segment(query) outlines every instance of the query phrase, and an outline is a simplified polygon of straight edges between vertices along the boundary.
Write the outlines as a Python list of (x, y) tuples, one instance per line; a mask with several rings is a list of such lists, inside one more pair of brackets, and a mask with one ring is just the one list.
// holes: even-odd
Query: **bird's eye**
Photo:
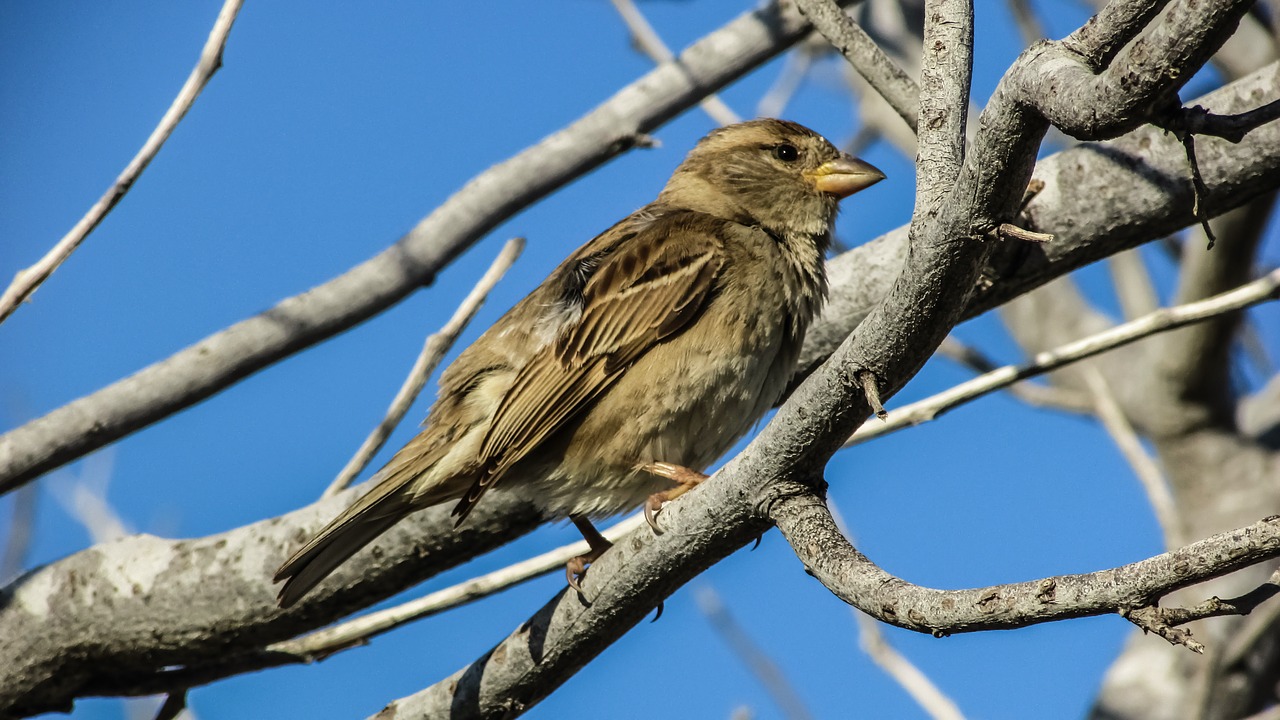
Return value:
[(796, 161), (799, 156), (799, 151), (794, 145), (787, 143), (783, 143), (773, 147), (773, 153), (776, 158), (782, 161), (790, 163)]

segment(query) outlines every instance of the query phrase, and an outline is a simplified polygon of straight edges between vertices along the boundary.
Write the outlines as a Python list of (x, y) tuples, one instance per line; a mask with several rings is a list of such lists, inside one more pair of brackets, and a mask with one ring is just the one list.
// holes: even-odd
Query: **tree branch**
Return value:
[(914, 132), (917, 128), (920, 100), (920, 91), (915, 81), (881, 50), (866, 32), (833, 0), (796, 0), (797, 7), (834, 48), (841, 52), (851, 65), (907, 123)]
[[(658, 64), (678, 61), (632, 0), (610, 0), (630, 32), (635, 45), (648, 57)], [(697, 103), (716, 124), (725, 125), (738, 122), (742, 119), (716, 94), (709, 94)]]
[[(1033, 581), (962, 590), (937, 590), (914, 585), (884, 572), (847, 542), (839, 531), (821, 497), (798, 484), (771, 507), (770, 515), (810, 573), (842, 600), (880, 620), (896, 626), (941, 637), (956, 633), (1015, 628), (1051, 621), (1124, 612), (1150, 605), (1170, 593), (1280, 556), (1280, 516), (1270, 517), (1247, 527), (1220, 534), (1153, 558), (1095, 573), (1051, 577)], [(1167, 617), (1195, 619), (1194, 613), (1174, 613)], [(1218, 604), (1225, 614), (1227, 605)]]
[(208, 82), (222, 65), (222, 56), (230, 31), (244, 0), (227, 0), (220, 11), (195, 67), (157, 126), (142, 147), (106, 192), (68, 233), (37, 263), (19, 272), (0, 298), (0, 323), (7, 318), (69, 257), (120, 201), (138, 179), (189, 110)]
[(435, 369), (484, 302), (488, 294), (520, 255), (525, 245), (524, 238), (514, 238), (506, 243), (489, 268), (462, 302), (445, 326), (428, 337), (409, 374), (394, 398), (384, 418), (365, 440), (357, 451), (323, 493), (321, 497), (330, 497), (347, 488), (377, 453), (408, 411)]
[(1223, 138), (1237, 144), (1250, 132), (1265, 124), (1280, 119), (1280, 98), (1245, 112), (1227, 115), (1215, 114), (1201, 106), (1180, 107), (1153, 118), (1153, 124), (1175, 133), (1194, 135), (1207, 135)]
[(1084, 372), (1086, 383), (1094, 396), (1097, 416), (1140, 482), (1163, 534), (1165, 548), (1171, 550), (1181, 546), (1185, 543), (1183, 524), (1167, 480), (1155, 460), (1147, 453), (1131, 423), (1125, 415), (1110, 386), (1096, 367), (1086, 366)]
[(1023, 380), (1050, 372), (1156, 334), (1169, 331), (1258, 304), (1280, 298), (1280, 270), (1276, 270), (1260, 279), (1229, 292), (1202, 301), (1164, 309), (1047, 351), (1038, 352), (1028, 364), (1003, 366), (930, 397), (893, 410), (887, 422), (864, 425), (845, 442), (845, 448), (864, 443), (876, 437), (934, 420), (950, 410)]

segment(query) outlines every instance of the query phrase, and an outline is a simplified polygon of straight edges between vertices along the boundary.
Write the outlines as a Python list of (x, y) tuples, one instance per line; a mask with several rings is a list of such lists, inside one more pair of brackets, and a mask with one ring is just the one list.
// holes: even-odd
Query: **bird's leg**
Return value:
[(566, 577), (569, 586), (578, 592), (582, 592), (580, 582), (586, 571), (589, 564), (593, 562), (609, 549), (612, 545), (592, 524), (586, 517), (579, 515), (571, 515), (570, 519), (583, 536), (590, 548), (587, 554), (571, 558), (566, 564)]
[(678, 465), (662, 462), (655, 462), (642, 465), (640, 469), (673, 481), (678, 485), (669, 490), (656, 493), (650, 496), (644, 505), (644, 513), (646, 520), (655, 533), (661, 534), (662, 530), (657, 523), (657, 515), (661, 510), (664, 503), (674, 500), (687, 492), (707, 478), (706, 474)]

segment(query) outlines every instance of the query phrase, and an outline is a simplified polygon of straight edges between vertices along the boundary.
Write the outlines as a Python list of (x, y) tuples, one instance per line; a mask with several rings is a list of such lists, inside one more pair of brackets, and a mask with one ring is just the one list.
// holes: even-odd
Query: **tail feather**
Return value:
[(274, 578), (274, 582), (285, 581), (278, 595), (278, 605), (282, 608), (291, 607), (340, 565), (396, 523), (404, 515), (386, 515), (380, 517), (352, 519), (342, 525), (330, 525), (281, 566)]
[(278, 595), (278, 605), (284, 609), (292, 606), (340, 565), (400, 520), (415, 511), (457, 497), (456, 481), (442, 483), (426, 492), (413, 492), (408, 477), (397, 477), (398, 473), (383, 480), (327, 525), (283, 564), (275, 574), (272, 582), (285, 582)]

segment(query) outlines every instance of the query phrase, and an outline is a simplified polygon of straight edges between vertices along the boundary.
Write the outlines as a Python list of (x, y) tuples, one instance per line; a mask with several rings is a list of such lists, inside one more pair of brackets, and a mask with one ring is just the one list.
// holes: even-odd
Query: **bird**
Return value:
[(275, 573), (280, 607), (289, 608), (355, 553), (412, 512), (453, 501), (452, 515), (460, 525), (491, 488), (508, 481), (551, 517), (568, 518), (581, 531), (591, 550), (566, 564), (567, 582), (577, 590), (588, 566), (610, 546), (591, 521), (642, 507), (657, 532), (656, 512), (706, 477), (702, 471), (741, 438), (781, 398), (794, 369), (806, 331), (826, 297), (825, 258), (840, 200), (883, 180), (882, 171), (841, 151), (815, 131), (792, 121), (764, 118), (715, 128), (694, 146), (655, 199), (583, 245), (457, 357), (441, 375), (438, 395), (421, 430), (373, 477), (372, 488), (298, 549)]

